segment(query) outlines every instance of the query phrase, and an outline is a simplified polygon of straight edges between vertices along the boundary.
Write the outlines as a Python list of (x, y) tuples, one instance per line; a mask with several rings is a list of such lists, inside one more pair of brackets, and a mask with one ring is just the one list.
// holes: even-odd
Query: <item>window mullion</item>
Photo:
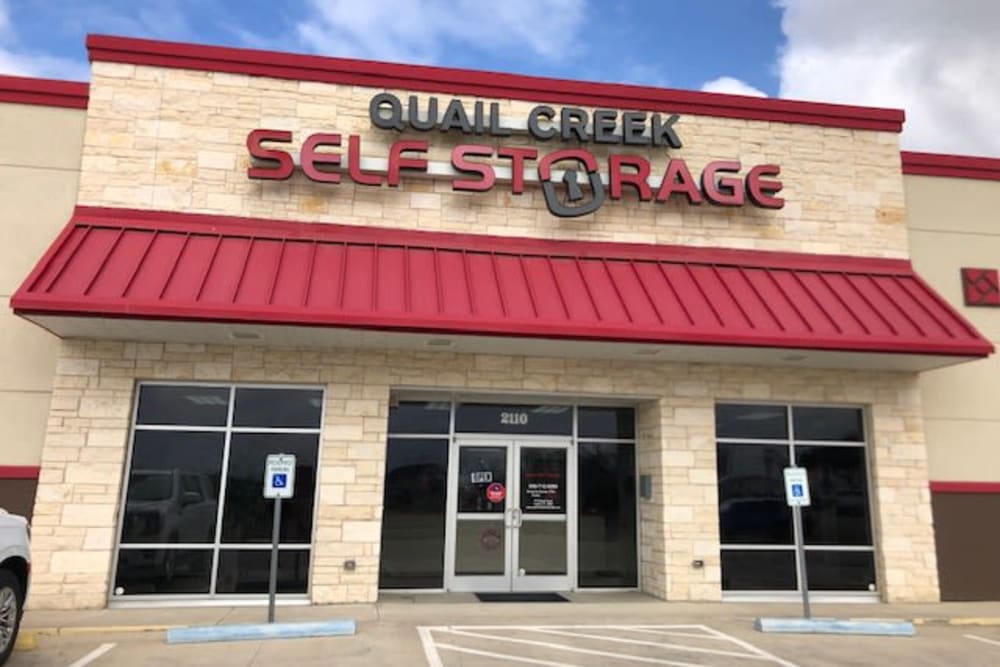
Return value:
[(233, 417), (235, 400), (235, 385), (230, 387), (226, 429), (224, 439), (223, 458), (221, 470), (216, 525), (214, 536), (212, 568), (209, 593), (209, 597), (215, 597), (216, 593), (220, 555), (221, 533), (224, 514), (228, 475)]

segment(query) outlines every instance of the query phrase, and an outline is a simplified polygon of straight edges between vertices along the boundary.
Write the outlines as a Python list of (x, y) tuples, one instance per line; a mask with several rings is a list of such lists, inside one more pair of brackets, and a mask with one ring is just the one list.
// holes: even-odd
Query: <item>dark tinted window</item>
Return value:
[(527, 434), (572, 435), (572, 407), (564, 406), (512, 405), (477, 404), (463, 404), (458, 406), (456, 413), (456, 431), (470, 433), (504, 433)]
[(389, 412), (389, 432), (393, 434), (449, 434), (451, 404), (446, 402), (401, 402), (397, 405), (391, 406)]
[(635, 427), (634, 408), (586, 407), (578, 407), (578, 437), (585, 438), (634, 439), (635, 435)]
[(726, 550), (721, 552), (722, 586), (723, 590), (773, 591), (792, 590), (797, 589), (797, 579), (795, 561), (795, 552), (791, 550), (776, 551), (754, 550)]
[(233, 425), (241, 427), (294, 428), (320, 428), (322, 401), (322, 392), (317, 390), (267, 388), (236, 388)]
[(785, 406), (775, 405), (731, 404), (718, 404), (716, 408), (716, 435), (720, 438), (773, 439), (786, 439), (788, 435), (787, 412)]
[(213, 551), (209, 549), (195, 550), (173, 549), (120, 549), (114, 588), (123, 588), (122, 595), (171, 594), (205, 594), (209, 592)]
[(865, 591), (874, 590), (875, 579), (874, 552), (830, 551), (816, 551), (808, 550), (806, 554), (808, 584), (810, 590), (823, 591)]
[(863, 419), (861, 410), (853, 408), (800, 407), (792, 407), (795, 440), (853, 441), (858, 442), (864, 441)]
[(800, 446), (795, 447), (797, 463), (808, 471), (811, 500), (811, 505), (803, 509), (803, 525), (806, 544), (853, 545), (872, 545), (868, 505), (865, 457), (865, 449), (861, 447), (823, 446)]
[(122, 543), (214, 543), (223, 450), (225, 434), (221, 432), (139, 431), (135, 435), (122, 532)]
[(719, 443), (718, 448), (718, 484), (720, 523), (720, 537), (723, 544), (790, 544), (793, 540), (791, 512), (787, 506), (784, 494), (783, 469), (789, 465), (788, 447), (783, 445), (737, 444)]
[(159, 385), (141, 385), (139, 392), (137, 423), (151, 425), (225, 426), (227, 422), (230, 390), (226, 387), (213, 387), (198, 385), (181, 386)]
[[(224, 549), (220, 551), (218, 579), (216, 587), (218, 593), (268, 593), (271, 550), (238, 550)], [(277, 593), (306, 593), (309, 570), (310, 552), (306, 550), (279, 550), (277, 589)]]
[(282, 501), (281, 543), (308, 543), (311, 539), (318, 436), (314, 434), (256, 434), (234, 433), (231, 437), (229, 464), (222, 530), (222, 543), (269, 543), (271, 539), (274, 502), (263, 497), (262, 490), (265, 462), (267, 454), (295, 454), (296, 460), (294, 498)]
[(579, 504), (578, 511), (578, 552), (579, 586), (584, 587), (632, 587), (637, 585), (635, 451), (634, 445), (608, 443), (584, 443), (578, 445)]
[(389, 439), (387, 452), (382, 529), (380, 580), (380, 588), (442, 588), (443, 583), (448, 441), (427, 439)]

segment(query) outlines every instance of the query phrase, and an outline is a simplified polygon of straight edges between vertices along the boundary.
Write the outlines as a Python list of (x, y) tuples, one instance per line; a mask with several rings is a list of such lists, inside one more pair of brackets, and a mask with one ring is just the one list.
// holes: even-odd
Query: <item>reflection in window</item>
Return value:
[(578, 444), (578, 496), (579, 586), (584, 587), (633, 587), (637, 585), (635, 451), (634, 444), (583, 442)]
[(380, 588), (443, 588), (446, 496), (447, 489), (448, 439), (399, 439), (389, 438), (387, 453), (381, 549)]
[[(297, 455), (295, 498), (283, 501), (281, 543), (306, 545), (305, 549), (283, 550), (279, 559), (279, 592), (302, 593), (307, 591), (321, 412), (323, 393), (318, 389), (235, 387), (201, 385), (143, 384), (139, 388), (131, 457), (128, 471), (115, 582), (116, 595), (260, 593), (266, 591), (270, 551), (238, 548), (271, 542), (273, 502), (262, 498), (265, 457), (275, 452)], [(218, 571), (213, 579), (213, 562), (218, 562)], [(227, 546), (216, 554), (220, 541)]]
[[(790, 411), (785, 405), (719, 404), (716, 409), (719, 510), (724, 590), (790, 590), (798, 588), (790, 510), (784, 498), (783, 467), (792, 466), (804, 467), (809, 473), (811, 504), (802, 511), (810, 589), (818, 590), (875, 591), (874, 562), (862, 410), (856, 408), (793, 406)], [(836, 546), (838, 550), (822, 550), (824, 546)], [(789, 428), (789, 411), (794, 428)]]

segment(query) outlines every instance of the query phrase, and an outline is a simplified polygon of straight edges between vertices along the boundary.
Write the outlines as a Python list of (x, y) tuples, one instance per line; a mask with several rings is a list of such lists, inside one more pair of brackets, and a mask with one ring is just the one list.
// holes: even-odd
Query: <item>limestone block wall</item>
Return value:
[[(387, 158), (389, 144), (398, 139), (427, 139), (432, 143), (428, 159), (447, 162), (456, 143), (478, 143), (536, 147), (543, 153), (573, 144), (534, 142), (526, 135), (501, 138), (464, 136), (457, 132), (401, 133), (373, 128), (368, 115), (369, 100), (381, 89), (219, 73), (94, 62), (79, 194), (79, 204), (168, 210), (402, 228), (569, 239), (661, 243), (897, 257), (908, 256), (898, 135), (893, 133), (689, 115), (683, 115), (676, 127), (685, 147), (677, 150), (612, 147), (613, 151), (645, 155), (659, 177), (669, 157), (684, 157), (695, 176), (709, 160), (741, 159), (744, 173), (754, 164), (775, 163), (781, 166), (786, 206), (779, 210), (638, 202), (628, 187), (623, 201), (609, 201), (595, 214), (567, 220), (550, 215), (536, 186), (515, 197), (503, 183), (484, 193), (453, 192), (450, 183), (404, 176), (399, 187), (356, 186), (346, 178), (339, 184), (316, 184), (297, 172), (289, 181), (253, 181), (248, 178), (247, 133), (258, 128), (293, 131), (295, 155), (307, 135), (318, 131), (361, 135), (362, 156)], [(502, 116), (525, 118), (533, 103), (498, 99)], [(608, 153), (607, 146), (587, 144), (603, 164)], [(412, 91), (392, 90), (404, 101)]]
[[(61, 342), (35, 509), (32, 605), (36, 608), (98, 608), (106, 605), (129, 430), (130, 411), (136, 379), (156, 379), (321, 384), (327, 389), (320, 459), (311, 595), (315, 603), (370, 602), (376, 599), (388, 404), (392, 387), (634, 397), (638, 406), (640, 473), (653, 475), (653, 497), (640, 501), (641, 523), (640, 570), (643, 590), (669, 600), (717, 600), (721, 596), (713, 404), (722, 399), (868, 404), (873, 428), (869, 452), (879, 580), (883, 597), (891, 601), (931, 601), (938, 597), (920, 398), (915, 374), (590, 359), (574, 359), (362, 349), (307, 349), (79, 340)], [(342, 570), (346, 557), (358, 561), (355, 572)], [(694, 558), (706, 562), (702, 570), (690, 567)]]

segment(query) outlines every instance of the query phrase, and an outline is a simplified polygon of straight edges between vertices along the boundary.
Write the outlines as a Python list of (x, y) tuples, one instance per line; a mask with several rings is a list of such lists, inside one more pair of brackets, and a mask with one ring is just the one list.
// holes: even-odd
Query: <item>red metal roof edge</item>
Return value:
[[(551, 256), (595, 257), (613, 259), (676, 261), (761, 268), (835, 271), (890, 275), (910, 275), (914, 272), (909, 260), (887, 258), (669, 245), (569, 240), (401, 229), (328, 223), (308, 222), (157, 210), (78, 206), (62, 234), (67, 235), (75, 224), (205, 233), (223, 233), (255, 237), (270, 236), (283, 239), (328, 240), (385, 245)], [(53, 248), (61, 244), (61, 240), (53, 243)]]
[(5, 479), (9, 480), (16, 479), (38, 479), (40, 472), (40, 466), (10, 465), (0, 465), (0, 479)]
[(16, 76), (0, 75), (0, 102), (81, 109), (87, 109), (89, 95), (89, 83), (80, 82)]
[(906, 113), (901, 110), (657, 88), (629, 84), (588, 82), (504, 73), (352, 59), (90, 34), (86, 41), (90, 60), (244, 74), (289, 79), (477, 96), (481, 97), (669, 111), (679, 113), (893, 132), (901, 132)]
[(991, 494), (1000, 494), (1000, 482), (960, 481), (930, 481), (929, 485), (931, 492), (938, 493), (968, 493)]
[(902, 170), (903, 174), (975, 179), (980, 180), (1000, 180), (1000, 158), (905, 151), (901, 151)]

